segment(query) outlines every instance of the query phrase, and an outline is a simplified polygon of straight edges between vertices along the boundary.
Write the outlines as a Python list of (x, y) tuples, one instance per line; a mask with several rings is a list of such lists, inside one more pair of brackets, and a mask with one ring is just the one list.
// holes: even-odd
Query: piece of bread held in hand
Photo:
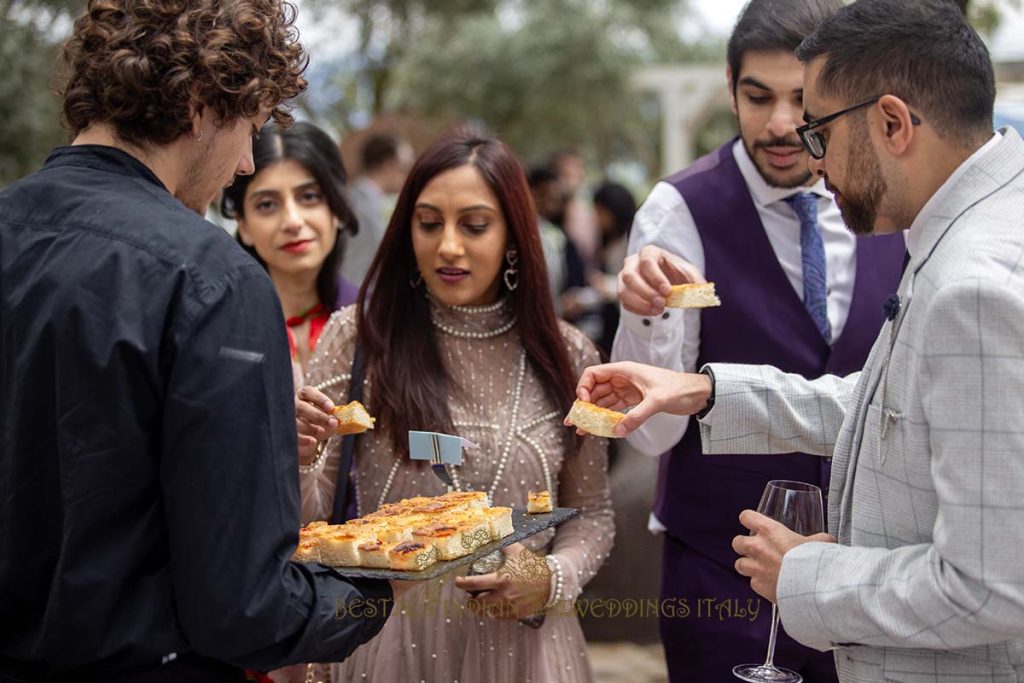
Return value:
[(568, 415), (569, 422), (577, 428), (593, 435), (610, 438), (616, 438), (615, 427), (625, 418), (625, 414), (598, 406), (581, 400), (576, 400), (573, 405)]
[(365, 407), (358, 401), (353, 401), (345, 405), (334, 407), (333, 413), (338, 422), (336, 433), (344, 435), (361, 433), (374, 428), (375, 418), (371, 417)]
[(700, 308), (721, 306), (721, 302), (715, 292), (715, 286), (713, 282), (699, 284), (684, 284), (672, 286), (672, 290), (666, 301), (666, 307), (673, 308)]

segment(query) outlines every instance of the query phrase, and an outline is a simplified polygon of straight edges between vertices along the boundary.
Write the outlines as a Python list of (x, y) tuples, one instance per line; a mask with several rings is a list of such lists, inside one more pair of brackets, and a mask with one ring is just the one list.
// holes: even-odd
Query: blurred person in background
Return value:
[(254, 174), (237, 177), (225, 191), (220, 212), (237, 222), (236, 240), (267, 270), (283, 308), (297, 389), (302, 385), (302, 379), (322, 330), (331, 313), (338, 308), (355, 302), (359, 289), (338, 273), (345, 253), (346, 238), (361, 229), (344, 195), (346, 174), (337, 146), (326, 133), (311, 123), (299, 122), (286, 129), (274, 124), (263, 127), (253, 145)]
[[(239, 681), (243, 666), (261, 671), (299, 661), (342, 658), (382, 628), (394, 594), (386, 581), (345, 580), (327, 567), (289, 561), (297, 545), (300, 508), (293, 387), (281, 307), (268, 276), (222, 229), (202, 219), (204, 211), (235, 175), (253, 174), (252, 138), (270, 117), (283, 126), (292, 121), (285, 104), (303, 90), (306, 55), (296, 39), (293, 7), (277, 0), (93, 0), (77, 21), (63, 51), (69, 77), (63, 93), (63, 115), (73, 143), (53, 151), (42, 170), (0, 191), (0, 312), (0, 606), (0, 678), (27, 681)], [(337, 609), (355, 600), (379, 605), (377, 616), (339, 618)]]
[(557, 175), (564, 201), (562, 211), (554, 222), (561, 226), (570, 240), (574, 243), (584, 263), (591, 264), (595, 261), (600, 245), (600, 237), (593, 208), (585, 186), (586, 180), (586, 169), (584, 160), (580, 153), (572, 148), (556, 151), (551, 157), (548, 165)]
[[(803, 122), (803, 67), (793, 54), (800, 42), (843, 5), (839, 0), (753, 0), (745, 7), (728, 42), (726, 75), (741, 135), (656, 185), (637, 214), (620, 280), (621, 321), (611, 357), (690, 372), (711, 361), (771, 364), (812, 379), (828, 373), (846, 374), (861, 369), (884, 318), (883, 303), (897, 289), (905, 250), (902, 235), (858, 239), (849, 232), (825, 181), (810, 174), (808, 155), (795, 131)], [(662, 458), (650, 530), (664, 533), (661, 598), (696, 605), (701, 600), (756, 602), (760, 599), (735, 569), (731, 538), (746, 531), (737, 520), (738, 511), (756, 505), (769, 479), (795, 479), (829, 489), (829, 461), (802, 452), (771, 458), (754, 455), (702, 456), (699, 431), (684, 417), (659, 414), (628, 438), (639, 451)], [(732, 666), (764, 659), (772, 609), (764, 602), (755, 619), (661, 619), (661, 633), (672, 681), (733, 681)], [(780, 628), (776, 661), (815, 682), (836, 680), (833, 658), (798, 644)], [(716, 284), (722, 307), (667, 311), (654, 283), (679, 283), (702, 276)]]
[(560, 295), (568, 286), (570, 278), (582, 282), (582, 266), (574, 246), (570, 243), (563, 230), (553, 220), (563, 215), (564, 197), (556, 174), (546, 165), (532, 167), (528, 173), (528, 183), (537, 215), (538, 224), (546, 265), (552, 299), (557, 315), (562, 316)]
[(605, 182), (593, 193), (593, 205), (601, 240), (597, 261), (598, 267), (589, 277), (590, 286), (598, 295), (601, 332), (595, 342), (604, 354), (610, 354), (619, 321), (617, 282), (627, 251), (628, 235), (637, 210), (636, 200), (627, 188), (617, 183)]
[(359, 174), (348, 187), (348, 200), (359, 222), (360, 230), (349, 239), (341, 268), (342, 275), (357, 285), (361, 285), (385, 233), (393, 206), (393, 198), (401, 189), (413, 160), (413, 150), (408, 143), (389, 133), (374, 133), (367, 137), (361, 149), (361, 159), (362, 167)]
[[(612, 546), (614, 528), (607, 474), (607, 439), (587, 435), (578, 441), (561, 423), (573, 400), (575, 377), (600, 357), (584, 334), (556, 318), (548, 293), (543, 254), (525, 175), (509, 148), (498, 140), (460, 132), (434, 143), (413, 166), (357, 304), (333, 315), (324, 332), (299, 401), (304, 520), (325, 519), (333, 507), (339, 461), (336, 436), (317, 456), (317, 443), (334, 433), (330, 407), (347, 399), (357, 351), (365, 359), (364, 400), (379, 425), (355, 441), (356, 498), (360, 515), (407, 497), (440, 495), (447, 490), (426, 461), (409, 459), (408, 430), (428, 430), (464, 436), (480, 447), (464, 450), (462, 466), (447, 468), (456, 489), (486, 492), (493, 505), (523, 507), (528, 491), (549, 491), (556, 505), (578, 508), (578, 517), (504, 549), (500, 563), (475, 576), (444, 575), (411, 593), (406, 610), (396, 609), (381, 634), (333, 671), (335, 680), (389, 683), (396, 681), (591, 681), (583, 633), (574, 612), (566, 609), (601, 566)], [(539, 628), (530, 628), (517, 621), (552, 608)], [(481, 592), (468, 606), (469, 592)]]

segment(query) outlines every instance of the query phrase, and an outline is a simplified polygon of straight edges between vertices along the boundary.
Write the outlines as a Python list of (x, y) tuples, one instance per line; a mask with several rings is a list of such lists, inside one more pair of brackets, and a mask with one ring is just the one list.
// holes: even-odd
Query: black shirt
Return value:
[(31, 678), (87, 676), (150, 665), (189, 651), (260, 671), (298, 661), (338, 661), (381, 629), (390, 607), (377, 609), (375, 618), (338, 618), (340, 602), (364, 599), (379, 607), (391, 601), (386, 582), (347, 582), (326, 567), (288, 562), (297, 542), (300, 509), (292, 377), (282, 311), (267, 274), (225, 232), (184, 207), (143, 164), (110, 147), (80, 146), (56, 149), (42, 170), (0, 192), (0, 674)]

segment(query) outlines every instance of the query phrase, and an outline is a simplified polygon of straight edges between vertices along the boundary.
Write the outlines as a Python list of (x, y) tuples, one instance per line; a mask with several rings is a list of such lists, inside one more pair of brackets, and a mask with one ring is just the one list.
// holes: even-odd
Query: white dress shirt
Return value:
[[(775, 255), (798, 296), (803, 297), (803, 281), (799, 218), (785, 199), (800, 192), (814, 193), (818, 199), (818, 221), (822, 232), (826, 261), (828, 315), (834, 340), (843, 332), (853, 295), (856, 267), (856, 239), (846, 228), (838, 208), (821, 180), (812, 186), (784, 189), (770, 186), (762, 177), (741, 142), (737, 140), (732, 150)], [(694, 372), (700, 349), (700, 309), (667, 310), (661, 317), (645, 318), (623, 310), (612, 351), (612, 360), (630, 360), (679, 371)], [(628, 254), (634, 254), (647, 245), (655, 245), (682, 257), (704, 274), (705, 264), (703, 246), (688, 206), (675, 188), (666, 182), (658, 182), (636, 214), (629, 241)], [(657, 456), (670, 450), (683, 436), (689, 423), (689, 417), (659, 414), (649, 419), (628, 438), (629, 443), (648, 456)], [(664, 530), (652, 514), (650, 527), (652, 531)]]

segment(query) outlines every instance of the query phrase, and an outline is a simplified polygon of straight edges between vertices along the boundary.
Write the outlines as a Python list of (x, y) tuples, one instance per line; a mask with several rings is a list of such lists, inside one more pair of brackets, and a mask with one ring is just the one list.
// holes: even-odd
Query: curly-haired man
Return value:
[[(284, 0), (92, 0), (64, 50), (69, 71), (63, 110), (73, 143), (54, 151), (42, 170), (0, 192), (0, 590), (0, 680), (224, 681), (242, 678), (241, 666), (261, 671), (299, 661), (337, 661), (380, 630), (394, 592), (386, 582), (347, 582), (321, 566), (290, 563), (299, 521), (295, 426), (288, 350), (277, 296), (262, 268), (200, 214), (234, 175), (252, 173), (251, 137), (269, 117), (288, 123), (286, 102), (304, 89), (305, 56), (293, 29), (294, 9)], [(375, 609), (343, 609), (344, 619), (337, 608), (355, 601)]]

